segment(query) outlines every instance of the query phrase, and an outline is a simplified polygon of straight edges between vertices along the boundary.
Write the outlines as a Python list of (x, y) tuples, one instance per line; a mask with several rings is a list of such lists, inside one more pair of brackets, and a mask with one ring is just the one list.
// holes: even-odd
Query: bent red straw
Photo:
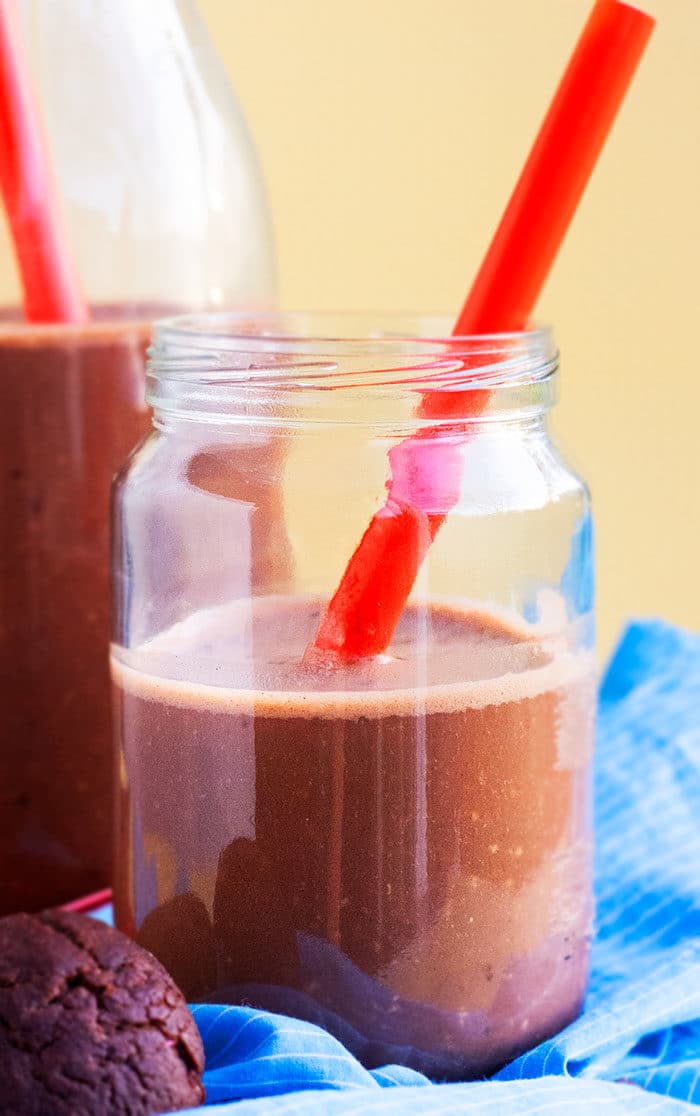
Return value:
[[(525, 329), (531, 313), (656, 22), (649, 15), (619, 0), (597, 0), (575, 49), (453, 331), (455, 337)], [(309, 654), (322, 660), (361, 658), (380, 653), (388, 646), (412, 588), (419, 567), (445, 517), (424, 512), (403, 484), (399, 493), (393, 468), (386, 502), (368, 526), (323, 617)], [(419, 413), (425, 418), (476, 417), (488, 403), (487, 390), (424, 394)]]
[(88, 316), (62, 224), (59, 205), (52, 179), (50, 165), (21, 42), (18, 16), (13, 0), (0, 0), (0, 183), (24, 293), (24, 309), (27, 320), (34, 322), (85, 322)]

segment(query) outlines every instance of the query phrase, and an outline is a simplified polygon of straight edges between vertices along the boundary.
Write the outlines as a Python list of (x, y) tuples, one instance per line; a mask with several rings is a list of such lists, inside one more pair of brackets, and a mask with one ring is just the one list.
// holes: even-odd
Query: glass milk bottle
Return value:
[(11, 304), (3, 312), (0, 327), (0, 616), (0, 880), (0, 913), (51, 905), (109, 884), (111, 878), (113, 789), (107, 661), (110, 623), (108, 576), (109, 492), (112, 476), (151, 424), (144, 396), (144, 357), (153, 314), (166, 308), (263, 307), (275, 301), (275, 265), (268, 209), (256, 156), (238, 104), (192, 0), (25, 0), (21, 5), (23, 36), (72, 250), (91, 315), (88, 325), (27, 325)]

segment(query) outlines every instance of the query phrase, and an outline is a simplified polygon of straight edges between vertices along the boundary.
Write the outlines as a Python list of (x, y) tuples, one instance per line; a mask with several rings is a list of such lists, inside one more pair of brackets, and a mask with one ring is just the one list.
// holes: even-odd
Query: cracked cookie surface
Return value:
[(119, 932), (85, 916), (51, 909), (36, 915), (16, 914), (0, 919), (0, 1115), (8, 1116), (145, 1116), (201, 1104), (205, 1096), (201, 1078), (204, 1062), (201, 1039), (181, 992), (157, 959)]

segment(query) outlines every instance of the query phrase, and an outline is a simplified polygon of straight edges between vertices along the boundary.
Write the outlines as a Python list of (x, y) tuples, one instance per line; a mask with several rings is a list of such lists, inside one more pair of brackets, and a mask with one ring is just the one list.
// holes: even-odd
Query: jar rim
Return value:
[(551, 329), (537, 324), (521, 331), (461, 336), (450, 334), (451, 319), (445, 315), (404, 313), (254, 311), (249, 311), (195, 313), (156, 320), (148, 365), (148, 400), (156, 408), (191, 411), (201, 408), (209, 415), (219, 403), (229, 411), (244, 404), (249, 408), (269, 393), (279, 396), (326, 394), (329, 389), (344, 389), (355, 397), (399, 393), (412, 396), (448, 392), (464, 394), (487, 389), (496, 399), (526, 391), (529, 405), (543, 411), (554, 398), (552, 385), (559, 363)]

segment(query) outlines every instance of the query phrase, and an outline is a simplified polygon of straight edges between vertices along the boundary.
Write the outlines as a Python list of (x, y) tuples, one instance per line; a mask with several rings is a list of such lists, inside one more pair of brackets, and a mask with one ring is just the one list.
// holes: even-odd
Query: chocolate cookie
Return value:
[(10, 1116), (144, 1116), (198, 1105), (205, 1099), (201, 1078), (204, 1060), (201, 1040), (181, 992), (155, 958), (122, 934), (88, 917), (51, 909), (37, 915), (18, 914), (0, 919), (0, 1115)]

